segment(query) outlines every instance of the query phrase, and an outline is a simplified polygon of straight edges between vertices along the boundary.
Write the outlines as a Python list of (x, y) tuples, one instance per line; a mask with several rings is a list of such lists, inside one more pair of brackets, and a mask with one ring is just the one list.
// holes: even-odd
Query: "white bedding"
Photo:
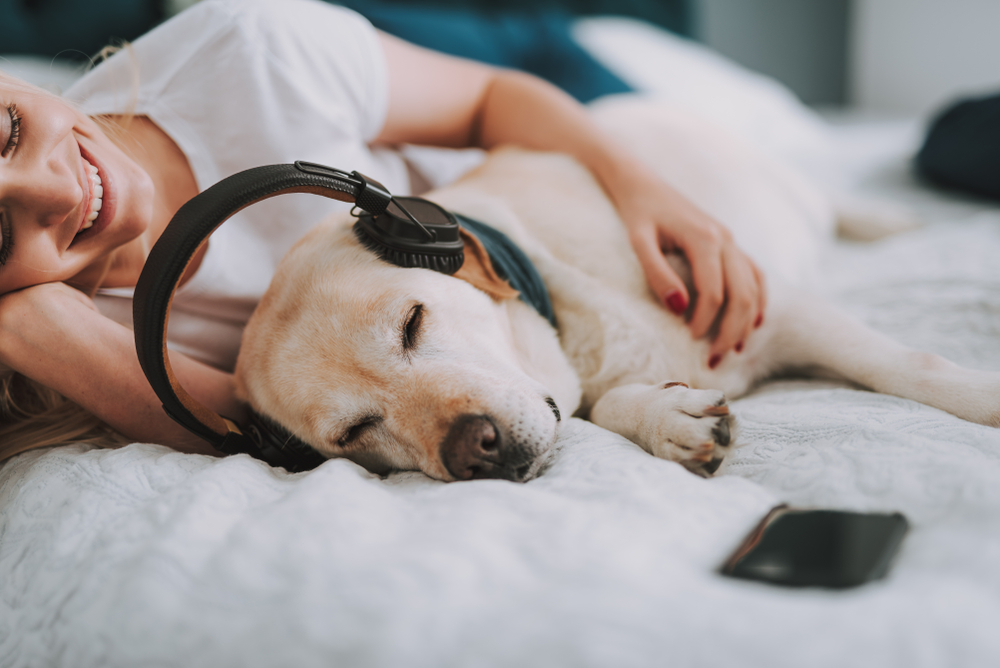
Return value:
[[(555, 466), (525, 486), (499, 481), (441, 484), (414, 473), (378, 478), (346, 461), (329, 461), (313, 472), (290, 475), (243, 456), (222, 459), (178, 454), (158, 445), (136, 444), (112, 452), (71, 446), (24, 454), (0, 468), (0, 666), (555, 666), (986, 666), (1000, 662), (1000, 434), (921, 405), (827, 382), (797, 380), (773, 383), (732, 404), (741, 426), (739, 447), (715, 479), (701, 480), (586, 422), (568, 420)], [(863, 123), (828, 128), (836, 150), (825, 157), (846, 171), (856, 190), (905, 198), (932, 222), (924, 229), (870, 245), (836, 244), (824, 261), (825, 292), (879, 330), (969, 366), (1000, 371), (1000, 208), (923, 191), (909, 176), (905, 164), (918, 128), (904, 124)], [(850, 591), (789, 590), (726, 579), (714, 573), (721, 560), (768, 509), (783, 500), (798, 505), (904, 512), (913, 525), (888, 579)]]

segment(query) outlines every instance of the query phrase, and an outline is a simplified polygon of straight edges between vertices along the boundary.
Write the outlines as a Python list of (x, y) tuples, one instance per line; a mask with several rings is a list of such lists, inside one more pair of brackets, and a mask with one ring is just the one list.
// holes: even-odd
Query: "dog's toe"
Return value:
[(724, 456), (717, 456), (704, 463), (691, 460), (681, 463), (687, 470), (701, 477), (707, 478), (712, 476), (718, 469), (724, 460)]
[(730, 426), (731, 418), (719, 418), (716, 425), (712, 430), (712, 434), (717, 445), (723, 447), (730, 445), (731, 435), (731, 431)]

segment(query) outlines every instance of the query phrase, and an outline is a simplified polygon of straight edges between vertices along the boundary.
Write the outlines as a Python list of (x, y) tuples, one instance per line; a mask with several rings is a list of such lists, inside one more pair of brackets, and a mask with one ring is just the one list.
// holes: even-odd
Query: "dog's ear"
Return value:
[(462, 266), (454, 275), (486, 293), (496, 301), (515, 298), (519, 295), (518, 291), (511, 287), (507, 281), (499, 277), (496, 272), (485, 248), (476, 236), (461, 228), (460, 233), (464, 243), (464, 261)]

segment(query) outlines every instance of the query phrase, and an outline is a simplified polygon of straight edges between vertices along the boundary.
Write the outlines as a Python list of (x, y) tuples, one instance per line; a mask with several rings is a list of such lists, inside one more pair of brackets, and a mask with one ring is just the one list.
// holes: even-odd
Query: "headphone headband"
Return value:
[(393, 199), (385, 186), (357, 172), (349, 173), (314, 163), (298, 162), (253, 168), (233, 175), (208, 188), (180, 208), (152, 248), (135, 287), (133, 306), (133, 324), (138, 360), (149, 382), (170, 417), (226, 454), (246, 453), (292, 471), (311, 469), (326, 458), (265, 416), (253, 414), (245, 429), (233, 421), (208, 409), (183, 389), (174, 375), (167, 355), (166, 336), (170, 305), (179, 283), (199, 247), (224, 222), (247, 206), (280, 194), (306, 192), (354, 204), (375, 217), (384, 212)]

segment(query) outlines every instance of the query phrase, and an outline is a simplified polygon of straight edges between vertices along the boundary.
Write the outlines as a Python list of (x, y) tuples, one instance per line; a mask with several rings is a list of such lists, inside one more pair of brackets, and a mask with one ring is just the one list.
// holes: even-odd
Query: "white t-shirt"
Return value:
[[(149, 33), (90, 72), (66, 93), (89, 115), (132, 112), (148, 117), (173, 139), (187, 157), (200, 191), (235, 172), (256, 166), (305, 160), (364, 173), (386, 185), (393, 194), (409, 193), (408, 167), (399, 152), (369, 147), (384, 123), (388, 102), (388, 73), (376, 32), (366, 20), (349, 10), (312, 0), (204, 0)], [(279, 258), (314, 225), (346, 204), (315, 195), (293, 194), (270, 199), (239, 212), (214, 233), (203, 261), (195, 275), (174, 296), (167, 339), (171, 348), (227, 371), (234, 367), (243, 326), (269, 284)], [(132, 289), (102, 289), (96, 297), (97, 306), (106, 316), (131, 327)]]

